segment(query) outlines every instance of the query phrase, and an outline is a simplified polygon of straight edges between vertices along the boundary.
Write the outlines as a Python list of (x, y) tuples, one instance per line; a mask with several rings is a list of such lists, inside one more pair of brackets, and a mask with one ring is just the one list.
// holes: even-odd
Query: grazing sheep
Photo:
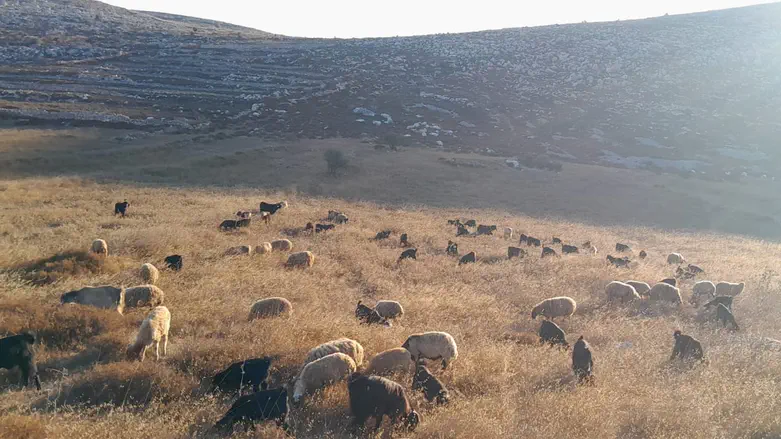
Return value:
[(513, 229), (508, 227), (507, 226), (504, 230), (504, 239), (512, 239), (513, 237)]
[(696, 306), (703, 301), (707, 300), (708, 301), (715, 297), (716, 290), (716, 286), (710, 281), (697, 281), (693, 287), (692, 296), (689, 302)]
[(338, 224), (346, 224), (349, 220), (349, 219), (346, 215), (342, 214), (338, 214), (334, 219), (334, 222)]
[(304, 251), (291, 254), (288, 258), (286, 263), (286, 267), (291, 268), (300, 267), (298, 268), (312, 267), (315, 261), (315, 258), (312, 252), (308, 251)]
[(236, 422), (243, 422), (246, 431), (254, 427), (254, 423), (266, 420), (271, 420), (276, 421), (277, 425), (287, 430), (286, 418), (288, 410), (287, 404), (288, 392), (285, 387), (269, 390), (264, 390), (248, 395), (242, 396), (235, 401), (226, 414), (215, 424), (215, 429), (225, 432), (230, 432)]
[(509, 247), (508, 248), (508, 259), (512, 259), (514, 257), (522, 258), (527, 254), (526, 251), (520, 248), (511, 246)]
[(412, 248), (403, 251), (398, 259), (399, 262), (406, 259), (411, 259), (416, 260), (416, 254), (417, 250), (416, 248)]
[(101, 239), (95, 239), (92, 243), (90, 248), (90, 252), (96, 254), (102, 255), (104, 256), (108, 256), (108, 246), (105, 240)]
[(551, 319), (558, 317), (568, 317), (574, 314), (578, 305), (575, 300), (569, 297), (561, 296), (544, 300), (533, 307), (531, 314), (531, 318), (535, 320), (538, 315)]
[(547, 256), (558, 256), (554, 249), (546, 246), (547, 247), (543, 247), (541, 255), (541, 258), (545, 258)]
[(251, 307), (249, 314), (248, 321), (250, 321), (261, 318), (276, 317), (284, 316), (288, 317), (292, 315), (293, 311), (292, 303), (288, 299), (281, 297), (269, 297), (264, 299), (256, 300)]
[(681, 330), (675, 330), (674, 333), (675, 345), (670, 360), (675, 360), (677, 356), (682, 360), (686, 361), (691, 360), (704, 360), (704, 352), (700, 342), (692, 337), (687, 335), (682, 334)]
[(427, 332), (410, 335), (402, 346), (411, 353), (413, 360), (417, 361), (422, 358), (433, 360), (442, 360), (442, 369), (446, 369), (449, 363), (456, 360), (458, 356), (458, 352), (455, 340), (451, 335), (445, 332)]
[(391, 235), (392, 231), (390, 230), (385, 230), (380, 232), (379, 232), (375, 235), (374, 240), (382, 240), (386, 239)]
[(125, 288), (116, 288), (105, 285), (96, 287), (89, 286), (62, 294), (60, 300), (62, 304), (74, 303), (84, 305), (105, 309), (116, 309), (120, 314), (123, 313), (125, 302)]
[(315, 227), (315, 233), (319, 233), (335, 229), (336, 226), (333, 224), (316, 224)]
[(573, 371), (577, 377), (579, 382), (581, 383), (590, 381), (592, 377), (593, 361), (592, 353), (589, 344), (585, 341), (583, 336), (580, 336), (573, 348), (572, 363)]
[(606, 258), (608, 262), (616, 267), (621, 268), (619, 267), (629, 268), (630, 261), (628, 257), (618, 258), (614, 257), (608, 254)]
[(442, 382), (434, 376), (421, 360), (417, 363), (416, 371), (413, 377), (412, 384), (412, 391), (422, 389), (425, 397), (428, 402), (433, 402), (436, 398), (436, 403), (440, 405), (445, 404), (449, 401), (449, 392)]
[(400, 245), (404, 247), (405, 247), (409, 245), (407, 233), (403, 233), (400, 237)]
[(248, 255), (248, 256), (252, 254), (254, 249), (252, 246), (246, 245), (242, 245), (240, 246), (236, 246), (228, 248), (224, 253), (225, 256), (233, 256)]
[(403, 316), (404, 310), (402, 306), (398, 301), (386, 300), (379, 300), (375, 305), (374, 309), (378, 312), (381, 317), (388, 319), (394, 319)]
[(579, 253), (579, 251), (578, 247), (571, 245), (564, 244), (563, 246), (562, 244), (562, 253), (565, 254)]
[(732, 325), (734, 330), (739, 330), (738, 324), (737, 324), (733, 314), (730, 309), (723, 304), (719, 303), (716, 310), (716, 315), (717, 319), (721, 321), (723, 327), (727, 327), (728, 323)]
[(414, 365), (410, 352), (404, 348), (399, 347), (390, 349), (377, 354), (370, 362), (366, 371), (368, 374), (381, 375), (388, 375), (396, 373), (410, 373)]
[(225, 220), (219, 225), (219, 229), (223, 231), (233, 230), (237, 228), (237, 220)]
[(477, 228), (477, 232), (475, 233), (479, 236), (480, 235), (493, 235), (493, 232), (497, 230), (497, 226), (495, 225), (485, 226), (487, 225), (479, 225)]
[(183, 266), (183, 257), (180, 255), (170, 255), (165, 258), (164, 261), (167, 267), (168, 268), (177, 271), (181, 270)]
[(339, 381), (348, 377), (357, 370), (356, 362), (350, 356), (340, 352), (336, 352), (306, 363), (301, 372), (295, 381), (293, 399), (293, 403), (299, 403), (305, 395), (310, 394), (320, 389), (329, 384)]
[(293, 245), (291, 241), (287, 239), (281, 239), (277, 240), (273, 240), (271, 243), (272, 250), (277, 251), (290, 251), (293, 249)]
[(458, 266), (459, 265), (461, 265), (471, 263), (475, 263), (476, 261), (476, 253), (473, 251), (469, 253), (460, 258)]
[(247, 218), (243, 218), (236, 221), (236, 228), (249, 227), (251, 224), (251, 218), (249, 217)]
[(670, 253), (667, 258), (667, 263), (673, 265), (671, 264), (679, 265), (683, 263), (684, 259), (682, 255), (678, 253)]
[(214, 376), (212, 380), (212, 390), (218, 389), (223, 392), (240, 392), (246, 386), (252, 385), (254, 393), (260, 390), (266, 390), (268, 386), (269, 371), (272, 361), (271, 357), (264, 357), (250, 359), (233, 363), (225, 369)]
[(155, 345), (156, 360), (159, 360), (159, 349), (161, 341), (163, 345), (163, 356), (167, 356), (167, 343), (171, 319), (171, 315), (168, 309), (164, 306), (157, 306), (149, 313), (140, 326), (135, 342), (128, 347), (127, 352), (128, 360), (138, 359), (140, 361), (144, 361), (146, 349), (153, 344)]
[(632, 286), (639, 295), (644, 296), (648, 296), (651, 289), (650, 285), (644, 282), (631, 280), (624, 282), (624, 283)]
[(641, 250), (639, 254), (639, 258), (641, 259), (645, 259), (647, 256), (647, 252), (645, 250)]
[(552, 243), (555, 244), (562, 244), (562, 240), (559, 238), (554, 236), (552, 239)]
[(349, 355), (354, 361), (357, 366), (362, 366), (364, 355), (364, 350), (360, 343), (354, 340), (346, 338), (339, 339), (330, 341), (317, 346), (309, 351), (305, 360), (304, 365), (330, 354), (340, 352)]
[(649, 297), (651, 301), (657, 301), (670, 302), (681, 305), (682, 301), (679, 289), (666, 283), (658, 283), (653, 286), (649, 292)]
[(711, 306), (717, 306), (721, 304), (725, 306), (731, 311), (734, 298), (733, 296), (717, 296), (703, 306), (707, 308)]
[(329, 221), (334, 221), (337, 216), (342, 215), (342, 213), (338, 211), (329, 210), (328, 212), (327, 219)]
[(622, 303), (635, 300), (639, 300), (640, 296), (633, 286), (617, 281), (612, 281), (604, 288), (609, 301), (619, 300)]
[(742, 293), (745, 287), (745, 283), (733, 283), (721, 281), (716, 286), (716, 295), (723, 296), (723, 295), (730, 296), (736, 296)]
[(275, 203), (271, 203), (261, 202), (259, 206), (259, 210), (262, 214), (265, 212), (271, 215), (275, 214), (279, 210), (286, 206), (286, 202)]
[(27, 387), (32, 379), (38, 391), (42, 389), (38, 373), (33, 346), (36, 340), (36, 336), (33, 332), (27, 331), (20, 334), (2, 338), (0, 338), (0, 369), (5, 369), (10, 370), (16, 367), (20, 369), (20, 383), (23, 387)]
[(567, 344), (565, 333), (558, 325), (551, 321), (547, 320), (543, 320), (539, 332), (540, 344), (550, 344), (551, 346), (560, 345), (566, 349), (570, 346)]
[(141, 277), (144, 282), (148, 284), (155, 284), (159, 279), (159, 272), (153, 264), (149, 263), (144, 263), (141, 267), (140, 274), (141, 272)]
[(449, 256), (458, 256), (458, 248), (457, 243), (453, 242), (449, 240), (446, 249), (446, 254)]
[(462, 225), (458, 225), (456, 235), (456, 237), (461, 236), (470, 235), (470, 233), (468, 229), (464, 226)]
[(420, 422), (420, 415), (415, 411), (411, 407), (403, 386), (395, 382), (379, 376), (367, 376), (356, 372), (349, 379), (348, 386), (350, 406), (354, 419), (352, 429), (354, 433), (358, 428), (362, 428), (368, 418), (372, 417), (376, 419), (374, 429), (375, 433), (380, 427), (384, 416), (390, 417), (391, 427), (403, 419), (406, 427), (409, 431), (413, 431)]
[(150, 306), (155, 307), (164, 304), (165, 294), (159, 287), (149, 284), (134, 287), (126, 288), (125, 293), (125, 306), (129, 308)]
[(123, 217), (125, 217), (127, 209), (129, 208), (130, 204), (127, 200), (125, 200), (122, 202), (115, 203), (114, 215), (120, 215)]
[(535, 238), (531, 236), (527, 236), (526, 242), (528, 246), (542, 247), (542, 243), (540, 239)]
[(272, 246), (270, 242), (265, 242), (255, 247), (255, 253), (260, 254), (264, 254), (271, 253), (273, 250)]
[(670, 285), (674, 287), (677, 286), (677, 280), (674, 278), (666, 278), (662, 280), (661, 279), (660, 283), (664, 283)]
[(363, 324), (371, 325), (372, 324), (383, 324), (386, 326), (391, 326), (390, 322), (389, 322), (384, 318), (374, 309), (362, 304), (362, 301), (359, 301), (356, 307), (355, 314), (356, 318)]
[(468, 221), (464, 222), (464, 225), (468, 227), (476, 227), (477, 225), (477, 224), (476, 220), (472, 219), (470, 220), (466, 220)]
[(631, 251), (631, 247), (627, 245), (620, 243), (616, 243), (615, 248), (616, 251), (619, 252), (624, 252)]

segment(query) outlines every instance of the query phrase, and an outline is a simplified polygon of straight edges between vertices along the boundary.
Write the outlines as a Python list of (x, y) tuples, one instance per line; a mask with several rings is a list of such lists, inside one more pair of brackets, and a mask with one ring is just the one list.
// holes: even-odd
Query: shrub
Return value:
[(341, 169), (345, 168), (348, 164), (348, 160), (341, 151), (332, 149), (330, 149), (324, 152), (324, 158), (327, 164), (329, 174), (334, 175)]

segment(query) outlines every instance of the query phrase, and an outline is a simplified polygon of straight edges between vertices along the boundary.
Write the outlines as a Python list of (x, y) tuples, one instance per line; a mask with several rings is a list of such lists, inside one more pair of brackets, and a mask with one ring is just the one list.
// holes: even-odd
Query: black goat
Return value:
[(567, 344), (565, 333), (558, 325), (551, 321), (547, 320), (543, 320), (539, 331), (540, 343), (543, 344), (547, 343), (553, 346), (560, 345), (566, 349), (570, 346)]
[(246, 431), (253, 427), (256, 422), (267, 420), (275, 420), (279, 426), (287, 430), (286, 418), (288, 410), (287, 403), (287, 391), (284, 387), (270, 390), (265, 390), (241, 397), (233, 404), (223, 418), (216, 423), (215, 428), (224, 431), (230, 431), (236, 422), (243, 422)]
[(378, 376), (367, 376), (360, 373), (353, 373), (350, 378), (348, 384), (350, 407), (354, 417), (353, 430), (363, 426), (368, 418), (372, 417), (376, 418), (374, 432), (380, 428), (384, 416), (388, 416), (391, 421), (391, 428), (397, 422), (403, 419), (407, 428), (411, 431), (415, 429), (420, 421), (420, 415), (412, 409), (403, 387), (394, 381)]
[(115, 206), (114, 214), (115, 216), (119, 214), (123, 217), (126, 215), (126, 212), (130, 205), (130, 204), (126, 199), (122, 202), (116, 203)]
[(183, 257), (180, 255), (170, 255), (165, 258), (164, 261), (167, 267), (175, 271), (181, 270), (183, 266)]
[(213, 389), (218, 389), (224, 392), (240, 392), (246, 386), (252, 385), (254, 392), (267, 389), (268, 385), (267, 381), (272, 360), (270, 357), (264, 357), (250, 359), (234, 363), (215, 375), (212, 382)]
[(412, 383), (412, 391), (422, 389), (425, 397), (427, 401), (432, 402), (436, 399), (437, 404), (446, 404), (449, 400), (449, 392), (439, 379), (436, 378), (425, 365), (423, 360), (418, 360), (415, 374)]
[(7, 337), (0, 339), (0, 368), (11, 370), (16, 367), (19, 367), (21, 375), (20, 383), (23, 387), (27, 387), (32, 379), (38, 391), (41, 390), (40, 377), (39, 379), (33, 348), (36, 338), (35, 333), (27, 331), (20, 334)]

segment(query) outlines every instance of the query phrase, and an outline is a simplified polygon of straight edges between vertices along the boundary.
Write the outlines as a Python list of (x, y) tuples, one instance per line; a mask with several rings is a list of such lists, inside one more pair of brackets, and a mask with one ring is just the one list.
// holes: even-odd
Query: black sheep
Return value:
[(470, 234), (469, 230), (466, 227), (462, 225), (458, 225), (457, 228), (456, 236), (463, 236), (468, 235)]
[(273, 204), (269, 203), (261, 202), (259, 206), (259, 211), (262, 212), (266, 212), (272, 215), (282, 208), (283, 208), (284, 204), (280, 202), (281, 203), (275, 203)]
[(488, 226), (484, 225), (479, 225), (477, 228), (477, 235), (493, 235), (493, 232), (496, 231), (497, 227), (496, 225), (492, 225)]
[(666, 278), (662, 280), (661, 279), (660, 283), (666, 283), (674, 287), (678, 286), (677, 285), (677, 280), (674, 278)]
[(543, 247), (541, 255), (542, 258), (545, 258), (547, 256), (557, 256), (557, 254), (554, 249), (546, 246), (547, 247)]
[(225, 220), (220, 224), (219, 228), (223, 231), (232, 230), (238, 227), (237, 224), (238, 220)]
[(447, 255), (452, 256), (458, 256), (458, 248), (457, 243), (448, 240), (448, 244), (446, 250)]
[(126, 212), (130, 204), (127, 200), (122, 201), (124, 202), (116, 203), (115, 206), (114, 215), (121, 215), (123, 218), (126, 214)]
[(20, 334), (7, 337), (0, 339), (0, 368), (11, 370), (15, 367), (19, 367), (21, 374), (21, 385), (26, 388), (32, 379), (38, 391), (41, 390), (40, 377), (39, 379), (33, 348), (36, 338), (34, 332), (24, 332)]
[(674, 360), (677, 356), (682, 360), (704, 360), (704, 351), (699, 341), (690, 336), (682, 334), (681, 330), (676, 330), (674, 333), (675, 345), (670, 360)]
[(392, 231), (390, 230), (385, 230), (380, 232), (379, 232), (375, 235), (374, 240), (382, 240), (386, 239), (391, 235)]
[(401, 261), (405, 259), (411, 259), (416, 260), (416, 254), (417, 250), (416, 248), (412, 248), (410, 249), (404, 250), (401, 254), (398, 260), (399, 261)]
[(476, 224), (476, 220), (472, 219), (473, 220), (469, 220), (465, 222), (464, 221), (464, 225), (468, 227), (476, 227), (477, 223)]
[(732, 325), (733, 329), (737, 331), (739, 327), (730, 309), (723, 304), (719, 303), (717, 306), (716, 314), (717, 318), (725, 328), (728, 324)]
[(647, 256), (647, 252), (645, 250), (641, 250), (639, 254), (640, 259), (645, 259)]
[(408, 239), (408, 235), (407, 233), (403, 233), (400, 237), (400, 245), (404, 247), (408, 246), (409, 244)]
[(562, 253), (565, 254), (579, 253), (579, 251), (578, 247), (571, 245), (564, 244), (563, 246), (562, 244)]
[(330, 230), (335, 229), (336, 226), (333, 224), (316, 224), (315, 227), (315, 233), (318, 233)]
[(620, 243), (616, 243), (615, 248), (616, 251), (618, 252), (622, 252), (631, 251), (631, 247), (627, 245)]
[(573, 348), (572, 363), (572, 367), (575, 374), (578, 378), (579, 382), (590, 381), (592, 376), (593, 360), (589, 344), (585, 341), (583, 336), (580, 336)]
[(731, 310), (732, 304), (735, 297), (729, 296), (717, 296), (703, 306), (706, 308), (712, 306), (717, 306), (721, 304)]
[(538, 247), (542, 246), (542, 243), (540, 239), (535, 238), (531, 236), (527, 236), (526, 240), (527, 246), (533, 246)]
[(449, 392), (439, 379), (436, 378), (425, 365), (422, 360), (419, 360), (413, 380), (412, 385), (412, 391), (422, 389), (425, 397), (427, 401), (432, 402), (436, 399), (436, 404), (446, 404), (449, 400)]
[(391, 427), (397, 422), (403, 419), (407, 428), (411, 431), (415, 429), (421, 420), (418, 413), (412, 409), (403, 387), (396, 382), (377, 376), (367, 376), (360, 373), (353, 373), (350, 378), (348, 384), (350, 407), (354, 417), (353, 430), (363, 426), (369, 417), (375, 417), (376, 421), (374, 431), (378, 430), (381, 425), (384, 416), (388, 416), (391, 421)]
[(181, 270), (183, 266), (183, 257), (180, 255), (170, 255), (165, 258), (164, 261), (167, 267), (175, 271)]
[(540, 344), (548, 343), (553, 346), (560, 345), (566, 349), (569, 346), (566, 340), (565, 333), (558, 325), (551, 321), (547, 320), (543, 320), (539, 332)]
[(519, 245), (522, 244), (526, 244), (528, 239), (528, 236), (525, 234), (521, 234), (520, 237), (519, 241)]
[(377, 311), (367, 306), (362, 304), (362, 301), (359, 301), (356, 307), (355, 314), (356, 318), (363, 324), (371, 325), (372, 324), (382, 324), (386, 326), (390, 326), (390, 322), (386, 319), (379, 315)]
[(521, 249), (522, 248), (514, 247), (510, 246), (509, 248), (508, 246), (508, 259), (513, 259), (511, 258), (516, 257), (521, 258), (525, 256), (526, 254), (525, 250)]
[(613, 265), (616, 267), (623, 267), (628, 268), (630, 261), (627, 257), (622, 258), (618, 258), (614, 257), (611, 255), (607, 255), (606, 259)]
[(557, 237), (553, 237), (552, 239), (552, 243), (555, 244), (561, 244), (562, 242), (562, 240), (561, 239)]
[(462, 257), (459, 261), (459, 265), (461, 265), (471, 263), (475, 263), (476, 261), (476, 256), (475, 252), (470, 252)]
[(270, 390), (264, 390), (238, 398), (225, 415), (225, 416), (216, 423), (215, 428), (225, 431), (230, 431), (236, 422), (242, 422), (247, 430), (252, 427), (257, 422), (267, 420), (275, 420), (277, 424), (287, 429), (286, 421), (287, 411), (287, 391), (284, 387)]
[(250, 359), (234, 363), (215, 375), (212, 381), (213, 389), (218, 389), (224, 392), (239, 392), (246, 386), (252, 385), (254, 392), (267, 389), (268, 385), (267, 381), (272, 360), (270, 357), (264, 357)]

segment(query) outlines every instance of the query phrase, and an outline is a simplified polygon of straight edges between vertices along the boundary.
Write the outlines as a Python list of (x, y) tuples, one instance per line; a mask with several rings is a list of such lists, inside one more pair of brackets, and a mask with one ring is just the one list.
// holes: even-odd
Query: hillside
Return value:
[[(415, 392), (412, 402), (424, 418), (416, 433), (395, 435), (412, 439), (538, 437), (702, 438), (771, 438), (781, 436), (780, 354), (764, 337), (781, 338), (779, 279), (774, 263), (781, 255), (781, 246), (727, 235), (667, 233), (640, 228), (588, 226), (573, 222), (545, 221), (494, 210), (385, 209), (376, 205), (253, 190), (163, 189), (140, 185), (99, 184), (83, 179), (54, 178), (2, 182), (0, 191), (0, 335), (35, 328), (42, 340), (37, 349), (44, 391), (20, 391), (12, 386), (17, 374), (0, 371), (0, 438), (52, 439), (91, 436), (110, 438), (216, 437), (208, 430), (234, 400), (204, 393), (211, 374), (234, 361), (262, 355), (279, 356), (272, 374), (272, 388), (295, 375), (309, 348), (344, 335), (361, 341), (368, 359), (384, 349), (400, 346), (410, 333), (437, 329), (451, 333), (458, 342), (459, 356), (445, 372), (431, 368), (452, 392), (452, 403), (435, 408)], [(123, 351), (147, 311), (130, 309), (124, 314), (57, 304), (61, 293), (86, 285), (135, 285), (139, 283), (138, 267), (145, 261), (160, 265), (163, 257), (174, 252), (185, 256), (183, 272), (164, 271), (159, 283), (173, 317), (167, 358), (138, 364), (125, 361)], [(674, 250), (706, 269), (705, 279), (746, 282), (747, 287), (732, 306), (741, 331), (719, 329), (711, 314), (688, 304), (693, 281), (683, 281), (684, 304), (680, 308), (642, 302), (623, 306), (606, 304), (603, 289), (610, 280), (630, 278), (653, 282), (673, 273), (664, 256)], [(570, 353), (537, 345), (534, 333), (540, 325), (529, 317), (530, 308), (542, 298), (568, 294), (580, 303), (574, 317), (559, 320), (571, 343), (583, 334), (595, 350), (595, 386), (575, 387), (569, 367)], [(591, 239), (599, 249), (598, 256), (578, 255), (541, 260), (535, 250), (524, 260), (504, 261), (509, 242), (499, 236), (456, 239), (447, 218), (472, 218), (550, 240), (554, 235), (574, 244)], [(292, 434), (299, 438), (345, 438), (350, 419), (345, 384), (336, 384), (292, 414)], [(98, 272), (63, 264), (64, 272), (56, 283), (32, 286), (18, 266), (87, 247), (96, 236), (108, 240), (110, 256)], [(290, 238), (298, 250), (310, 249), (318, 258), (310, 270), (285, 270), (283, 253), (228, 258), (221, 254), (230, 246), (259, 243), (280, 237)], [(258, 223), (239, 233), (220, 233), (216, 225), (240, 208), (252, 208), (260, 200), (282, 200), (290, 203), (268, 226)], [(359, 326), (353, 314), (358, 299), (372, 305), (378, 299), (400, 300), (406, 314), (390, 328)], [(690, 369), (668, 363), (676, 327), (702, 341), (709, 363)], [(289, 298), (295, 306), (291, 319), (245, 321), (252, 301), (277, 294)], [(608, 267), (604, 258), (618, 240), (649, 252), (649, 257), (626, 270)], [(331, 208), (347, 212), (351, 222), (317, 237), (296, 231), (309, 221), (319, 221)], [(455, 238), (462, 254), (474, 249), (482, 261), (462, 268), (443, 252), (447, 241)], [(401, 232), (407, 232), (418, 249), (418, 260), (397, 264)], [(240, 437), (283, 438), (282, 432), (270, 423)], [(113, 203), (126, 197), (132, 203), (126, 219), (111, 216)], [(383, 228), (394, 232), (387, 242), (369, 240)], [(409, 390), (409, 377), (397, 378)]]
[(506, 157), (529, 156), (554, 160), (685, 173), (709, 180), (739, 179), (742, 173), (753, 176), (774, 175), (780, 161), (775, 143), (781, 133), (779, 83), (781, 39), (781, 4), (623, 22), (590, 23), (403, 38), (336, 40), (285, 39), (252, 30), (195, 19), (128, 11), (91, 1), (5, 1), (0, 8), (0, 117), (16, 122), (97, 125), (158, 131), (167, 130), (277, 139), (373, 138), (390, 145), (415, 145), (450, 151), (466, 151)]

